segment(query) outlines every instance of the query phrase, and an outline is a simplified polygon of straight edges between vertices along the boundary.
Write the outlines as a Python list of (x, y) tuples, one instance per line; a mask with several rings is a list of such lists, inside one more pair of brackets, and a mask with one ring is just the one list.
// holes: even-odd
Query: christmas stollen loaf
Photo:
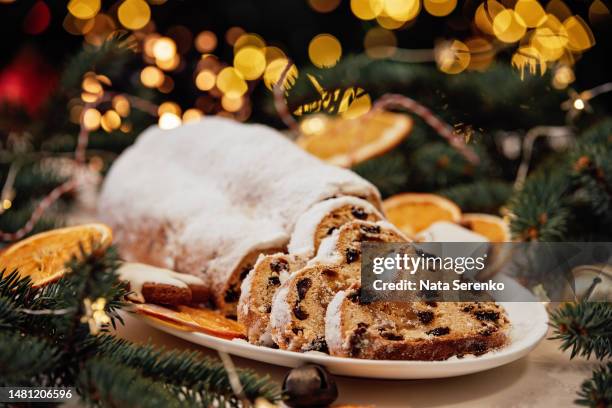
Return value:
[(124, 259), (150, 264), (201, 277), (215, 304), (228, 315), (235, 315), (241, 284), (261, 253), (274, 253), (285, 249), (298, 218), (316, 204), (327, 199), (344, 196), (355, 196), (367, 201), (376, 209), (380, 209), (380, 194), (374, 186), (350, 171), (328, 165), (303, 151), (274, 129), (261, 125), (248, 125), (218, 117), (207, 117), (201, 121), (170, 130), (162, 130), (157, 127), (148, 128), (115, 162), (106, 178), (99, 201), (99, 217), (113, 228), (116, 243)]

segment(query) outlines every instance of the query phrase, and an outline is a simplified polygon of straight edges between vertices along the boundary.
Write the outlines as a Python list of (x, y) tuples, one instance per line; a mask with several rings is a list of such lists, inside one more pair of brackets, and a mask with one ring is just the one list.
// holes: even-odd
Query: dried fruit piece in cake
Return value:
[(477, 213), (467, 213), (462, 216), (460, 223), (463, 226), (476, 233), (483, 235), (491, 242), (511, 242), (511, 235), (508, 223), (504, 219), (494, 215)]
[(238, 321), (246, 327), (248, 341), (253, 344), (271, 346), (273, 342), (270, 333), (270, 327), (269, 322), (273, 296), (284, 281), (288, 279), (290, 274), (305, 266), (306, 260), (300, 256), (279, 253), (272, 255), (260, 256), (254, 267), (243, 282), (237, 311), (238, 315)]
[(166, 269), (139, 263), (131, 263), (127, 262), (122, 264), (117, 272), (120, 279), (129, 283), (129, 288), (130, 292), (127, 296), (128, 300), (139, 303), (150, 303), (168, 305), (182, 305), (194, 303), (202, 303), (207, 301), (209, 293), (201, 278), (191, 275), (179, 273)]
[(218, 312), (209, 309), (195, 308), (186, 306), (166, 307), (150, 304), (140, 304), (135, 306), (135, 311), (176, 328), (180, 328), (184, 330), (200, 332), (218, 337), (227, 339), (240, 338), (244, 338), (244, 326), (233, 320), (228, 319)]
[(316, 253), (322, 240), (330, 235), (340, 227), (348, 222), (355, 220), (370, 221), (378, 221), (383, 219), (382, 215), (372, 204), (365, 200), (354, 197), (343, 196), (326, 200), (316, 204), (303, 214), (298, 220), (293, 231), (288, 248), (289, 253), (297, 254), (309, 257), (313, 257)]
[(324, 320), (326, 307), (329, 302), (338, 291), (348, 287), (354, 280), (345, 273), (342, 266), (324, 265), (318, 264), (304, 268), (290, 276), (288, 280), (283, 283), (274, 296), (270, 318), (272, 338), (279, 348), (295, 351), (327, 351), (324, 335)]
[(360, 303), (358, 288), (354, 287), (350, 289), (338, 292), (328, 305), (325, 321), (325, 336), (330, 354), (336, 356), (369, 359), (406, 360), (444, 360), (454, 356), (461, 357), (465, 354), (480, 355), (494, 349), (504, 346), (508, 340), (509, 322), (503, 307), (491, 302), (417, 302), (411, 303), (389, 302)]
[(409, 242), (408, 238), (392, 225), (385, 221), (379, 221), (375, 223), (364, 221), (353, 221), (344, 225), (323, 241), (316, 256), (310, 263), (345, 264), (354, 270), (355, 275), (359, 275), (361, 263), (361, 242), (383, 242), (387, 243), (400, 242)]

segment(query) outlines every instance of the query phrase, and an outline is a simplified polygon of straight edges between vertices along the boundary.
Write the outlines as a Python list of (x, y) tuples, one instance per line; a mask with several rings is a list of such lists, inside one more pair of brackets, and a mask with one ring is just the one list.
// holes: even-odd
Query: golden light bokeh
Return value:
[(234, 27), (229, 28), (226, 33), (225, 38), (226, 42), (230, 45), (233, 46), (240, 36), (241, 36), (246, 33), (245, 32), (241, 27), (234, 26)]
[(389, 16), (383, 11), (376, 18), (378, 25), (386, 29), (390, 30), (394, 30), (398, 29), (402, 27), (406, 24), (406, 21), (401, 20), (397, 20)]
[[(359, 117), (369, 112), (371, 108), (372, 104), (370, 95), (360, 88), (356, 88), (354, 91), (357, 96), (352, 95), (356, 97), (350, 101), (351, 97), (349, 93), (346, 93), (340, 105), (339, 110), (343, 119), (354, 119)], [(343, 105), (347, 106), (345, 109)]]
[(564, 21), (563, 25), (567, 33), (568, 39), (567, 47), (573, 51), (580, 52), (592, 47), (595, 43), (594, 35), (584, 20), (578, 16), (572, 16)]
[(223, 108), (224, 109), (229, 112), (235, 112), (239, 111), (242, 107), (244, 102), (242, 97), (231, 97), (227, 95), (224, 95), (221, 100), (221, 104)]
[(88, 33), (94, 26), (94, 19), (84, 19), (86, 20), (76, 18), (72, 14), (68, 13), (65, 17), (62, 24), (63, 28), (69, 33), (73, 35), (84, 35)]
[(211, 31), (202, 31), (196, 36), (195, 41), (195, 47), (199, 52), (203, 53), (207, 53), (211, 52), (216, 48), (217, 44), (217, 38), (215, 34)]
[(326, 68), (333, 67), (341, 57), (342, 53), (342, 48), (340, 43), (337, 38), (330, 34), (319, 34), (312, 39), (308, 48), (308, 54), (311, 61), (314, 65), (320, 68)]
[(93, 131), (97, 130), (100, 126), (101, 114), (97, 109), (93, 108), (88, 108), (83, 114), (82, 122), (84, 127), (89, 131)]
[(561, 90), (567, 88), (567, 86), (575, 81), (575, 75), (573, 71), (570, 67), (564, 65), (557, 68), (553, 76), (552, 84), (555, 89)]
[(162, 71), (158, 68), (153, 66), (147, 66), (141, 71), (140, 78), (144, 86), (151, 88), (157, 88), (163, 83), (164, 79), (164, 75)]
[(261, 49), (265, 48), (266, 44), (262, 37), (257, 34), (251, 33), (247, 33), (239, 36), (233, 45), (235, 54), (240, 50), (245, 47), (251, 47)]
[(470, 62), (468, 68), (470, 70), (483, 71), (487, 69), (493, 61), (495, 57), (495, 51), (490, 41), (482, 37), (474, 37), (466, 40), (465, 42), (470, 52)]
[(396, 21), (405, 22), (414, 19), (418, 14), (420, 10), (421, 4), (420, 0), (384, 0), (384, 5), (383, 10), (386, 15), (392, 19)]
[(158, 115), (161, 116), (165, 113), (172, 113), (176, 115), (176, 116), (180, 116), (182, 112), (181, 108), (180, 107), (177, 103), (170, 101), (166, 101), (159, 105), (158, 110)]
[(506, 8), (498, 2), (494, 0), (487, 0), (479, 5), (475, 13), (474, 20), (475, 23), (478, 28), (485, 33), (492, 35), (494, 35), (493, 26), (493, 22), (496, 16)]
[(196, 108), (191, 108), (186, 110), (183, 114), (182, 119), (183, 123), (189, 123), (199, 121), (204, 115), (202, 111)]
[(151, 58), (155, 58), (153, 51), (153, 47), (156, 41), (162, 37), (158, 34), (156, 33), (153, 33), (146, 35), (145, 39), (144, 37), (142, 48), (145, 55)]
[(67, 6), (69, 12), (75, 17), (79, 19), (85, 20), (93, 18), (99, 12), (101, 5), (101, 0), (70, 0)]
[(443, 72), (449, 74), (457, 74), (465, 70), (469, 66), (471, 59), (470, 51), (466, 44), (458, 40), (454, 40), (451, 42), (444, 42), (437, 46), (435, 50), (435, 59), (439, 69)]
[(302, 133), (309, 135), (313, 135), (318, 134), (325, 130), (327, 123), (328, 119), (326, 115), (320, 114), (314, 114), (304, 118), (300, 123), (300, 129)]
[(588, 11), (589, 19), (592, 23), (597, 24), (601, 24), (610, 19), (611, 14), (609, 8), (600, 0), (596, 0), (591, 3)]
[(162, 129), (166, 130), (171, 129), (178, 127), (182, 124), (180, 117), (173, 113), (169, 112), (166, 112), (159, 116), (158, 126)]
[(424, 0), (423, 3), (425, 10), (430, 14), (437, 17), (441, 17), (446, 16), (453, 12), (457, 5), (457, 0)]
[(85, 76), (82, 82), (82, 89), (85, 91), (89, 93), (95, 94), (99, 94), (103, 92), (103, 89), (101, 83), (92, 75), (89, 75)]
[(246, 46), (239, 49), (234, 58), (234, 66), (242, 75), (246, 80), (254, 80), (258, 78), (263, 74), (266, 67), (266, 58), (263, 50), (252, 46)]
[(166, 60), (158, 59), (156, 57), (155, 61), (156, 65), (160, 68), (165, 71), (172, 71), (179, 67), (181, 60), (180, 55), (178, 54), (173, 54), (175, 55), (171, 58)]
[(150, 21), (151, 15), (151, 11), (149, 5), (143, 0), (124, 0), (118, 8), (117, 15), (120, 23), (125, 27), (132, 30), (138, 30), (142, 28)]
[(336, 9), (340, 3), (341, 0), (308, 0), (309, 6), (314, 10), (321, 13), (327, 13), (332, 11)]
[(525, 34), (527, 29), (525, 24), (521, 17), (511, 9), (505, 9), (496, 15), (493, 21), (493, 31), (496, 37), (501, 41), (508, 43), (513, 43), (519, 41)]
[(211, 89), (215, 86), (216, 78), (215, 73), (207, 69), (202, 69), (196, 76), (195, 82), (196, 86), (199, 90), (206, 91)]
[(264, 50), (265, 57), (266, 61), (266, 64), (269, 64), (276, 59), (287, 58), (285, 54), (280, 48), (273, 46), (266, 46)]
[(174, 88), (174, 80), (170, 77), (171, 76), (165, 75), (163, 79), (163, 80), (162, 84), (158, 86), (158, 90), (163, 93), (167, 94), (171, 92)]
[(110, 132), (117, 129), (121, 126), (121, 119), (118, 113), (112, 109), (105, 112), (102, 116), (100, 122), (101, 126), (106, 132)]
[(127, 98), (123, 95), (117, 95), (113, 97), (112, 102), (113, 109), (122, 117), (126, 117), (129, 116), (130, 112), (130, 104)]
[(369, 29), (364, 38), (364, 47), (367, 55), (372, 58), (386, 58), (391, 56), (395, 53), (397, 45), (397, 38), (393, 32), (379, 27), (375, 27), (370, 29)]
[(94, 24), (92, 28), (86, 33), (85, 38), (86, 42), (95, 46), (99, 46), (117, 29), (115, 22), (109, 15), (102, 13), (98, 13), (94, 19)]
[(561, 0), (551, 0), (546, 6), (546, 12), (553, 15), (561, 21), (563, 21), (568, 18), (572, 15), (571, 9)]
[(537, 50), (539, 55), (546, 61), (555, 61), (562, 57), (565, 52), (565, 48), (568, 42), (568, 37), (566, 29), (560, 21), (553, 15), (549, 14), (545, 22), (535, 30), (531, 37), (530, 45)]
[(537, 27), (544, 23), (546, 20), (547, 16), (545, 11), (538, 0), (518, 0), (514, 7), (516, 13), (522, 20), (526, 26), (530, 28)]
[(524, 78), (524, 74), (526, 69), (532, 74), (536, 74), (539, 70), (541, 74), (544, 74), (546, 70), (546, 62), (542, 56), (536, 48), (531, 46), (521, 46), (513, 55), (511, 61), (512, 66), (520, 71), (521, 79)]
[(225, 67), (217, 76), (216, 85), (219, 90), (231, 98), (238, 98), (247, 93), (248, 87), (241, 73), (233, 67)]
[[(264, 72), (264, 84), (268, 89), (273, 90), (274, 87), (280, 79), (289, 62), (286, 58), (280, 58), (272, 61), (266, 68)], [(292, 63), (282, 84), (282, 88), (286, 90), (292, 87), (298, 76), (298, 68)]]
[(154, 43), (152, 48), (153, 54), (156, 60), (166, 61), (173, 59), (176, 54), (176, 45), (173, 39), (166, 37), (159, 37)]
[(351, 10), (355, 16), (362, 20), (371, 20), (376, 18), (383, 10), (384, 4), (384, 0), (350, 0), (350, 6)]

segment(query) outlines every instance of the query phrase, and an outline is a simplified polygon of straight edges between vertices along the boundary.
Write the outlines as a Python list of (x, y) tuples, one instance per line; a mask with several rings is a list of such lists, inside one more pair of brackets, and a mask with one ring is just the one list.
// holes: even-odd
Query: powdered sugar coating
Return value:
[(445, 221), (439, 221), (434, 223), (426, 229), (418, 233), (416, 239), (421, 242), (480, 242), (485, 243), (490, 241), (487, 238), (480, 234), (476, 233), (457, 224)]
[(364, 200), (354, 197), (347, 196), (326, 200), (316, 204), (300, 216), (297, 221), (288, 246), (289, 253), (311, 257), (315, 255), (315, 250), (314, 237), (317, 228), (326, 215), (339, 208), (347, 205), (351, 205), (364, 208), (368, 212), (376, 215), (382, 219), (382, 214), (370, 203)]
[(326, 312), (325, 323), (325, 337), (328, 348), (330, 351), (335, 350), (339, 350), (342, 348), (343, 338), (342, 340), (341, 319), (342, 319), (341, 312), (342, 305), (349, 291), (343, 290), (336, 293), (332, 300), (328, 305)]
[(376, 206), (380, 207), (380, 196), (375, 187), (350, 171), (328, 165), (303, 151), (274, 129), (260, 125), (246, 125), (224, 118), (210, 117), (169, 131), (151, 127), (115, 161), (105, 181), (99, 201), (99, 217), (113, 228), (116, 242), (123, 258), (148, 263), (199, 276), (213, 292), (219, 294), (245, 255), (253, 251), (286, 246), (298, 217), (317, 202), (334, 196), (353, 195), (365, 197)]

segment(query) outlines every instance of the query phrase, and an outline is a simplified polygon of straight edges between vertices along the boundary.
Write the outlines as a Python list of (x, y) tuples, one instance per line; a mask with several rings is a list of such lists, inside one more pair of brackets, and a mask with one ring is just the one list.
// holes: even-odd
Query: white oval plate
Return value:
[(318, 352), (301, 353), (252, 345), (243, 340), (228, 340), (201, 333), (183, 331), (161, 324), (140, 314), (134, 315), (153, 327), (191, 342), (230, 354), (266, 363), (289, 367), (295, 367), (308, 363), (315, 363), (325, 366), (331, 373), (353, 377), (393, 379), (420, 379), (452, 377), (469, 374), (486, 370), (510, 363), (528, 354), (546, 335), (548, 325), (548, 316), (544, 305), (538, 302), (500, 302), (506, 310), (511, 324), (509, 345), (499, 350), (493, 351), (477, 357), (468, 355), (461, 359), (453, 358), (443, 361), (408, 361), (368, 360), (334, 357)]

